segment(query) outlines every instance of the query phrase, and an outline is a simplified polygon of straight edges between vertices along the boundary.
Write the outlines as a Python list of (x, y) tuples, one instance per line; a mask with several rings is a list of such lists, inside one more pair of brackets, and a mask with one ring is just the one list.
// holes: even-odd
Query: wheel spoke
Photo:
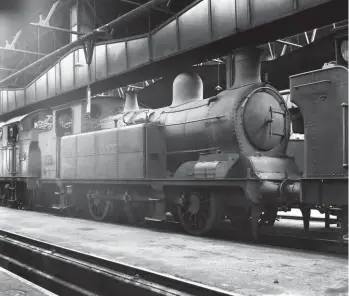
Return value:
[(208, 215), (205, 210), (203, 210), (201, 209), (198, 213), (199, 218), (198, 221), (199, 224), (201, 228), (205, 228), (206, 226), (207, 221), (208, 217)]
[[(181, 214), (183, 215), (181, 215), (183, 218), (188, 215), (190, 215), (190, 212), (188, 211), (185, 212)], [(189, 219), (190, 219), (190, 218), (189, 217)]]
[(183, 201), (182, 205), (178, 206), (180, 222), (185, 230), (189, 233), (196, 235), (201, 235), (206, 233), (212, 230), (216, 222), (215, 218), (219, 214), (217, 211), (215, 199), (210, 195), (203, 195), (196, 192), (191, 192), (183, 195)]
[(208, 216), (209, 216), (208, 212), (204, 211), (206, 210), (201, 210), (201, 215), (205, 223), (206, 223), (207, 219), (208, 221)]
[(98, 210), (97, 206), (93, 204), (92, 208), (93, 206), (92, 210), (93, 208), (93, 211), (94, 215), (97, 216)]
[(199, 227), (198, 222), (198, 213), (194, 214), (194, 226), (193, 224), (194, 228), (198, 228)]
[(111, 205), (110, 201), (106, 200), (102, 200), (97, 198), (91, 198), (91, 196), (93, 193), (94, 192), (90, 192), (87, 197), (88, 199), (88, 205), (91, 216), (96, 220), (103, 220), (107, 217), (110, 210)]

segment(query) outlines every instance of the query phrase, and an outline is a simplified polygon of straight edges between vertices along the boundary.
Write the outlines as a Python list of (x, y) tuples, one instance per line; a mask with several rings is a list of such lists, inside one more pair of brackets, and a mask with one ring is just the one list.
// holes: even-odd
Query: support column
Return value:
[(330, 214), (328, 210), (326, 210), (325, 215), (325, 228), (328, 229), (330, 228)]
[[(69, 29), (73, 31), (77, 31), (81, 32), (85, 34), (90, 33), (94, 28), (93, 21), (93, 17), (89, 12), (84, 1), (82, 0), (76, 0), (76, 4), (71, 7), (70, 12), (70, 27)], [(74, 34), (70, 34), (70, 42), (77, 40), (78, 36), (79, 35)]]
[[(88, 9), (87, 9), (85, 1), (81, 0), (76, 0), (76, 4), (71, 7), (70, 12), (70, 30), (80, 32), (86, 34), (92, 32), (94, 28), (93, 16), (90, 14)], [(94, 48), (95, 44), (95, 40), (89, 40), (83, 43), (85, 59), (87, 66), (87, 74), (88, 78), (87, 80), (86, 95), (87, 101), (86, 112), (85, 117), (89, 119), (91, 111), (91, 89), (90, 85), (91, 81), (91, 66)], [(79, 51), (75, 51), (75, 64), (79, 63), (81, 58), (79, 55)], [(79, 35), (71, 34), (70, 37), (70, 42), (76, 41)]]
[(307, 233), (309, 230), (311, 214), (311, 209), (305, 206), (306, 207), (301, 208), (301, 210), (303, 218), (303, 223), (304, 229)]

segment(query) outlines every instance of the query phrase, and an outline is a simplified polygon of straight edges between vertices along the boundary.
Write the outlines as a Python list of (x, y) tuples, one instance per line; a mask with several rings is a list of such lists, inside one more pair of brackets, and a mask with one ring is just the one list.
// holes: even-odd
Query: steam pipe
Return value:
[(81, 37), (77, 40), (68, 44), (53, 52), (47, 55), (33, 63), (0, 81), (0, 87), (9, 82), (15, 78), (36, 66), (40, 65), (44, 63), (50, 63), (54, 59), (59, 56), (63, 55), (75, 47), (84, 43), (85, 41), (95, 39), (99, 36), (108, 31), (112, 28), (122, 25), (126, 22), (128, 22), (149, 9), (160, 5), (167, 2), (167, 0), (152, 0), (138, 7), (110, 22), (104, 25)]

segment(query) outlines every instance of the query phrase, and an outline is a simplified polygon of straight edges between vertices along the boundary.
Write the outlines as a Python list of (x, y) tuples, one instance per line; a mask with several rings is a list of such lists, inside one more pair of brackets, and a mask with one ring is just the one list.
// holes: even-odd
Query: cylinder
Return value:
[(260, 187), (260, 191), (263, 198), (271, 198), (275, 199), (279, 197), (280, 195), (279, 191), (280, 183), (277, 183), (269, 181), (263, 181)]
[(138, 111), (139, 109), (138, 101), (137, 94), (137, 93), (133, 91), (130, 91), (126, 92), (126, 98), (123, 112)]
[(255, 83), (261, 83), (261, 73), (260, 75), (261, 67), (261, 57), (262, 51), (257, 48), (246, 48), (235, 51), (234, 56), (234, 79), (233, 88), (236, 88)]
[(296, 181), (296, 182), (286, 185), (284, 189), (284, 192), (289, 201), (298, 201), (300, 200), (301, 188), (300, 182)]

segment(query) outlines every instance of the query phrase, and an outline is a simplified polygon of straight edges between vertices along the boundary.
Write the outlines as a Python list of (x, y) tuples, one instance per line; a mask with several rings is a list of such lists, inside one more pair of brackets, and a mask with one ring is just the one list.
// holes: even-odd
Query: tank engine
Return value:
[(173, 82), (173, 100), (171, 106), (153, 110), (139, 110), (135, 94), (128, 93), (124, 112), (115, 116), (116, 128), (112, 129), (69, 136), (61, 138), (60, 178), (62, 183), (69, 187), (73, 195), (87, 196), (89, 211), (95, 219), (103, 220), (121, 209), (129, 221), (140, 221), (149, 213), (155, 203), (155, 212), (170, 212), (189, 233), (200, 235), (211, 231), (223, 218), (228, 217), (233, 220), (252, 221), (253, 235), (258, 236), (259, 224), (274, 224), (278, 207), (298, 202), (298, 198), (270, 195), (270, 184), (281, 183), (287, 178), (299, 178), (299, 172), (292, 158), (286, 157), (286, 149), (290, 131), (290, 118), (283, 98), (277, 90), (270, 85), (260, 82), (260, 51), (256, 49), (246, 49), (236, 52), (235, 59), (236, 78), (233, 87), (211, 98), (203, 99), (203, 85), (199, 76), (189, 73), (181, 73)]
[[(291, 117), (282, 95), (270, 84), (260, 82), (260, 51), (256, 49), (242, 49), (235, 52), (235, 80), (232, 87), (210, 98), (203, 99), (203, 83), (198, 75), (191, 73), (182, 73), (173, 81), (173, 99), (171, 105), (160, 109), (139, 109), (136, 93), (127, 92), (124, 110), (115, 116), (110, 113), (117, 103), (111, 100), (100, 101), (100, 115), (85, 119), (83, 112), (86, 103), (78, 102), (73, 105), (54, 108), (52, 115), (53, 128), (36, 133), (33, 158), (40, 154), (41, 168), (28, 187), (31, 204), (51, 206), (61, 210), (88, 211), (95, 220), (104, 220), (110, 218), (135, 223), (143, 221), (146, 216), (161, 219), (171, 216), (180, 223), (187, 232), (196, 235), (202, 235), (215, 229), (221, 221), (228, 218), (235, 224), (249, 225), (254, 238), (258, 238), (261, 225), (273, 225), (278, 211), (298, 207), (302, 210), (305, 229), (309, 228), (310, 208), (335, 212), (347, 230), (347, 121), (347, 67), (336, 66), (297, 75), (291, 77), (291, 100), (296, 104), (304, 125), (304, 161), (301, 166), (290, 153), (289, 141), (291, 128)], [(19, 141), (15, 139), (8, 144), (8, 151), (16, 151)], [(12, 181), (11, 187), (11, 199), (17, 199)], [(330, 163), (323, 155), (334, 154)], [(341, 130), (340, 137), (332, 130)]]

